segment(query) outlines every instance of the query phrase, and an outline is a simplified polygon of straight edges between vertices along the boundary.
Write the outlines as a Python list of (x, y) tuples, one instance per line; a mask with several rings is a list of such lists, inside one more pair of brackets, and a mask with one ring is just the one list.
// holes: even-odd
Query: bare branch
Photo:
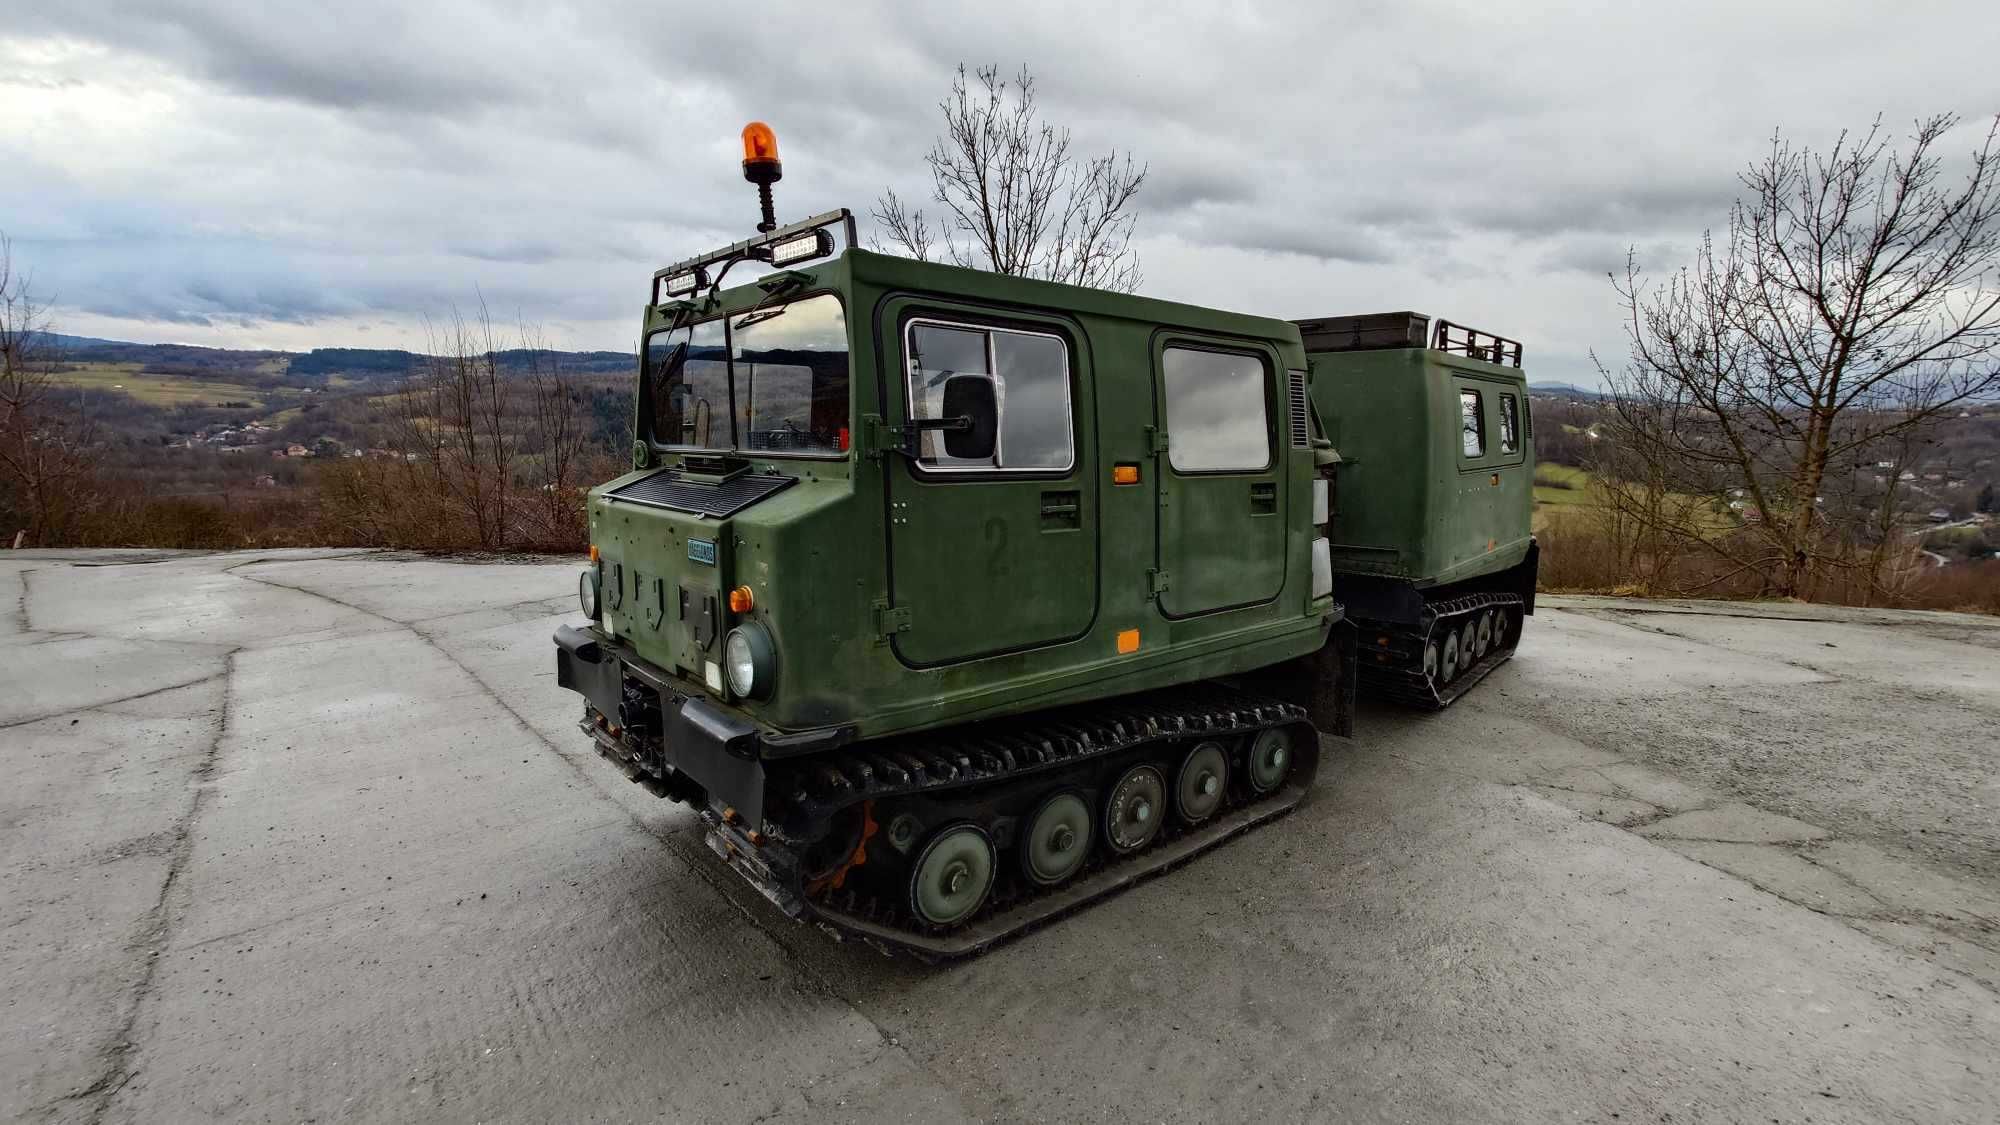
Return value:
[(997, 66), (983, 66), (969, 74), (961, 64), (949, 95), (939, 103), (946, 127), (923, 158), (932, 180), (931, 202), (940, 210), (938, 223), (888, 190), (872, 210), (883, 234), (873, 244), (925, 260), (1129, 292), (1141, 282), (1136, 253), (1129, 246), (1136, 219), (1131, 206), (1147, 175), (1147, 169), (1119, 151), (1081, 161), (1071, 154), (1071, 133), (1039, 120), (1033, 76), (1024, 66), (1011, 82), (1000, 78)]
[(1865, 463), (1902, 465), (1915, 438), (1945, 411), (2000, 390), (2000, 121), (1969, 156), (1960, 183), (1949, 186), (1938, 146), (1960, 121), (1943, 114), (1917, 122), (1903, 150), (1893, 149), (1879, 122), (1858, 137), (1842, 136), (1824, 155), (1774, 136), (1770, 149), (1742, 178), (1747, 196), (1733, 207), (1723, 242), (1705, 237), (1692, 264), (1660, 285), (1643, 284), (1634, 261), (1616, 288), (1625, 307), (1630, 357), (1622, 371), (1603, 371), (1614, 390), (1620, 440), (1634, 461), (1618, 468), (1628, 483), (1658, 481), (1685, 495), (1749, 497), (1755, 512), (1734, 535), (1661, 522), (1653, 511), (1634, 514), (1663, 534), (1688, 535), (1759, 573), (1771, 592), (1808, 597), (1828, 568), (1872, 567), (1875, 575), (1896, 552), (1897, 474), (1886, 473), (1879, 493), (1853, 485)]

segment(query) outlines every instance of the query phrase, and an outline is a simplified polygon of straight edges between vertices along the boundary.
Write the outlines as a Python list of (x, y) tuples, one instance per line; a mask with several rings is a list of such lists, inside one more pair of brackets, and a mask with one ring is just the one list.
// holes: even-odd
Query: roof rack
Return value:
[(1522, 345), (1517, 341), (1479, 330), (1412, 311), (1327, 317), (1295, 321), (1308, 352), (1350, 351), (1411, 348), (1429, 348), (1474, 359), (1520, 368), (1522, 361)]
[(1517, 341), (1440, 319), (1435, 323), (1431, 347), (1436, 350), (1497, 364), (1520, 368), (1522, 364), (1522, 345)]
[[(786, 266), (831, 254), (834, 249), (832, 235), (826, 229), (837, 224), (843, 228), (847, 247), (857, 245), (855, 217), (849, 209), (840, 208), (771, 231), (721, 249), (680, 261), (656, 271), (653, 280), (653, 304), (659, 305), (719, 284), (730, 266), (741, 260), (760, 261), (779, 266)], [(711, 279), (707, 268), (719, 263), (724, 267)], [(795, 252), (788, 246), (774, 254), (781, 244), (802, 243)], [(809, 244), (805, 239), (817, 235)]]

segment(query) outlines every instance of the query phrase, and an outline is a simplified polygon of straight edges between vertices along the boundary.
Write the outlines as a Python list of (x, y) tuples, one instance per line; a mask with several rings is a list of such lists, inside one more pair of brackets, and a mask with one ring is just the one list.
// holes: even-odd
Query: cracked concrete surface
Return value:
[(1549, 598), (1514, 661), (1443, 716), (1368, 709), (1299, 812), (1178, 872), (973, 962), (940, 970), (892, 960), (785, 921), (712, 861), (688, 812), (648, 796), (599, 763), (574, 728), (574, 700), (554, 686), (547, 634), (569, 611), (574, 564), (488, 564), (318, 550), (217, 555), (168, 552), (0, 553), (0, 749), (13, 784), (0, 790), (0, 1119), (32, 1121), (298, 1119), (874, 1121), (1162, 1119), (1991, 1121), (2000, 1113), (2000, 771), (1995, 770), (2000, 623), (1954, 615)]

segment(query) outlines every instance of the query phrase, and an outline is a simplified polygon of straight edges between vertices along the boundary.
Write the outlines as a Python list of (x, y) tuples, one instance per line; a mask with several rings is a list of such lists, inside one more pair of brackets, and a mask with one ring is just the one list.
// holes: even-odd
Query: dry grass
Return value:
[[(1732, 574), (1730, 565), (1713, 552), (1699, 551), (1653, 560), (1616, 539), (1597, 510), (1576, 506), (1548, 513), (1536, 529), (1541, 549), (1540, 588), (1545, 591), (1643, 596), (1687, 596), (1753, 599), (1761, 595), (1754, 576)], [(2000, 560), (1955, 564), (1939, 569), (1910, 552), (1892, 561), (1875, 583), (1858, 569), (1833, 569), (1819, 585), (1811, 600), (1827, 604), (1932, 609), (2000, 615)]]

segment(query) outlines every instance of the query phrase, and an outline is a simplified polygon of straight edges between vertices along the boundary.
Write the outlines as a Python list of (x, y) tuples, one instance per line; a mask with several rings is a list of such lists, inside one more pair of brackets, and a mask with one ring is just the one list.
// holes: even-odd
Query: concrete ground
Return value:
[(577, 701), (554, 686), (548, 635), (570, 613), (575, 564), (479, 564), (326, 551), (221, 555), (0, 553), (0, 1116), (8, 1121), (340, 1120), (1159, 1120), (1994, 1122), (2000, 1110), (2000, 622), (1954, 615), (1547, 598), (1516, 659), (1446, 715), (1367, 710), (1299, 812), (1170, 875), (967, 964), (927, 969), (787, 922), (711, 858), (688, 811), (646, 795), (595, 758), (572, 724)]

